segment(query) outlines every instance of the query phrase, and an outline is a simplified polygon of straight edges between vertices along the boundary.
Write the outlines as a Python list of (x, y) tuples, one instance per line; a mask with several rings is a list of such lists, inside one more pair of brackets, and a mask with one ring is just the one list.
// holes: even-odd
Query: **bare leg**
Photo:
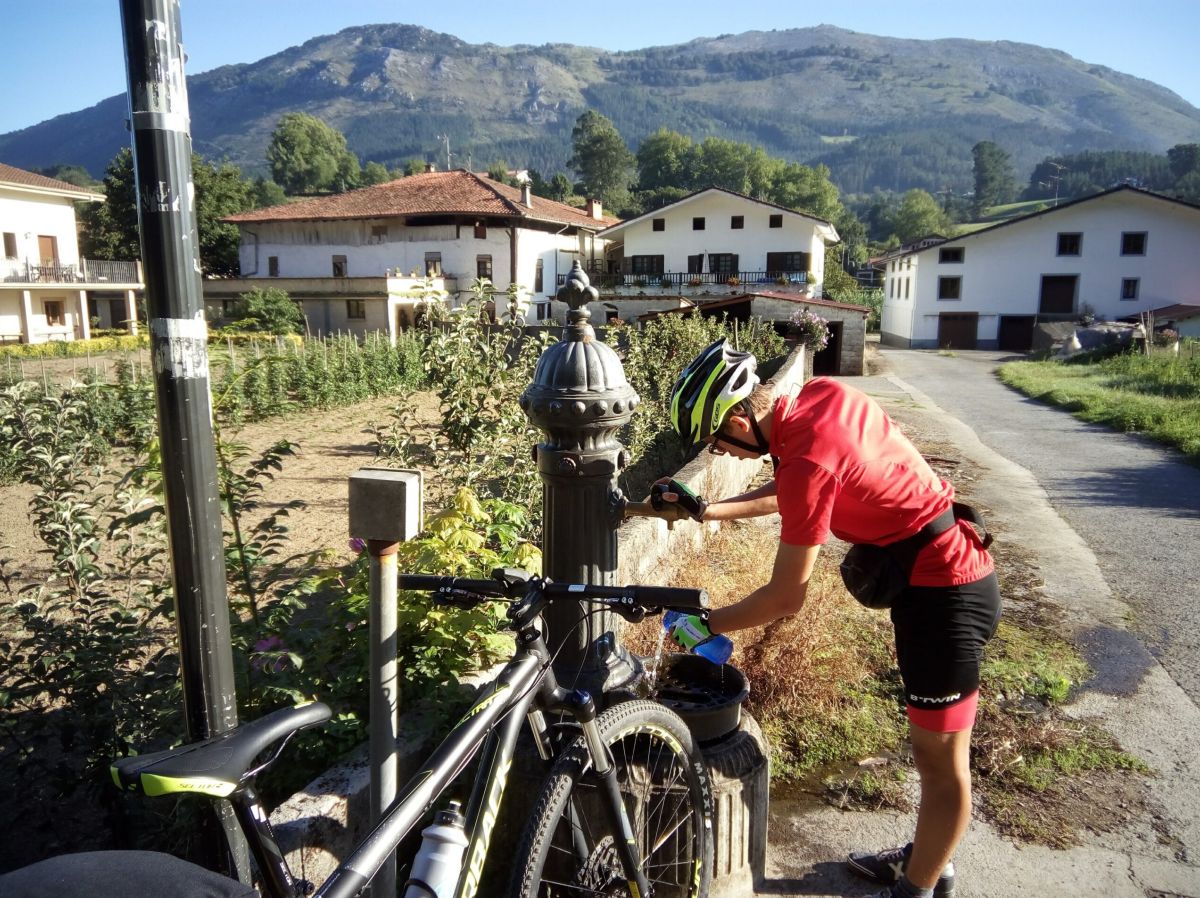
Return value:
[(912, 854), (906, 872), (910, 881), (920, 888), (933, 888), (953, 854), (968, 825), (971, 812), (971, 782), (969, 762), (970, 729), (951, 733), (941, 733), (924, 729), (910, 722), (910, 736), (920, 780), (921, 794)]

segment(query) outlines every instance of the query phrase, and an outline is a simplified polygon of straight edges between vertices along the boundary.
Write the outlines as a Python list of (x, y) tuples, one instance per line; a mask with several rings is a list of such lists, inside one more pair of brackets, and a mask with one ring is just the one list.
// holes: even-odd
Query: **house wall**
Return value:
[[(0, 189), (0, 232), (16, 234), (17, 258), (35, 264), (41, 261), (38, 240), (39, 234), (57, 237), (58, 261), (64, 264), (75, 264), (79, 261), (78, 241), (74, 206), (71, 200), (62, 197), (42, 196)], [(0, 242), (0, 255), (4, 245)]]
[[(888, 270), (882, 324), (885, 344), (936, 347), (939, 312), (979, 312), (978, 337), (980, 348), (996, 347), (1001, 315), (1037, 315), (1043, 275), (1079, 275), (1074, 312), (1079, 315), (1087, 305), (1098, 319), (1113, 319), (1188, 300), (1200, 275), (1200, 211), (1124, 190), (998, 229), (978, 237), (948, 242), (901, 259), (896, 271)], [(1145, 256), (1121, 256), (1122, 232), (1147, 232)], [(962, 276), (961, 300), (937, 300), (940, 276)], [(1057, 256), (1058, 233), (1081, 233), (1080, 256)], [(940, 250), (960, 246), (965, 250), (963, 263), (939, 263)], [(1139, 278), (1137, 300), (1121, 300), (1122, 279)], [(904, 280), (911, 280), (911, 300), (893, 297), (891, 283), (902, 293)]]
[[(617, 238), (624, 240), (624, 255), (626, 260), (635, 255), (663, 255), (666, 272), (688, 272), (687, 256), (704, 253), (706, 270), (708, 253), (737, 253), (742, 271), (766, 271), (767, 252), (804, 252), (809, 254), (815, 285), (823, 282), (825, 245), (817, 230), (819, 225), (807, 217), (783, 211), (783, 227), (776, 229), (769, 228), (769, 216), (782, 210), (721, 192), (699, 196), (676, 207), (664, 210), (662, 215), (650, 215), (626, 228)], [(744, 229), (731, 230), (730, 221), (735, 214), (744, 216)], [(653, 232), (652, 220), (657, 217), (665, 218), (664, 231)], [(704, 231), (693, 230), (693, 217), (705, 217)]]

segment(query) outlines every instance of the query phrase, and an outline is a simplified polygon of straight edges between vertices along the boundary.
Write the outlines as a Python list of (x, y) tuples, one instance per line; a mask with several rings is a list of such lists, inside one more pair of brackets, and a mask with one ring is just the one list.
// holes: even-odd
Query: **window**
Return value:
[(705, 217), (693, 217), (692, 222), (693, 230), (699, 231), (700, 230), (705, 230)]
[(479, 255), (476, 260), (477, 264), (477, 277), (491, 279), (493, 275), (492, 255)]
[(962, 278), (958, 276), (950, 277), (944, 276), (938, 278), (938, 300), (957, 300), (961, 299), (961, 282)]
[(347, 318), (353, 320), (365, 320), (366, 316), (365, 305), (365, 300), (357, 299), (346, 300), (346, 310)]
[(486, 239), (487, 235), (487, 231), (486, 224), (481, 221), (476, 221), (474, 225), (474, 237), (477, 239)]
[(907, 300), (910, 298), (910, 290), (911, 278), (906, 278), (904, 282), (904, 299)]
[(783, 224), (783, 217), (781, 213), (777, 214), (771, 214), (769, 217), (769, 228), (775, 229), (778, 228), (782, 228)]
[(665, 231), (665, 218), (654, 218), (652, 221), (652, 231), (657, 232), (661, 232)]
[(544, 264), (542, 259), (538, 259), (535, 266), (534, 289), (535, 294), (543, 291), (544, 277), (543, 279)]
[(661, 275), (664, 271), (664, 265), (665, 257), (662, 255), (635, 255), (630, 258), (631, 264), (631, 272), (636, 275)]
[(388, 225), (373, 225), (371, 228), (371, 234), (368, 242), (371, 244), (381, 244), (387, 242), (388, 232)]
[(766, 256), (766, 262), (767, 270), (770, 275), (798, 273), (806, 273), (809, 266), (809, 254), (802, 252), (769, 252)]
[(5, 232), (3, 235), (3, 241), (4, 257), (8, 259), (14, 259), (18, 257), (17, 250), (16, 233)]
[(441, 252), (427, 252), (424, 254), (425, 274), (426, 277), (441, 277), (443, 273)]
[(65, 324), (64, 315), (64, 303), (60, 300), (47, 300), (42, 303), (48, 326), (62, 326)]
[(1121, 300), (1137, 300), (1139, 291), (1139, 278), (1122, 278), (1121, 295)]
[(335, 277), (348, 277), (348, 268), (347, 257), (344, 255), (334, 255), (332, 258), (332, 275)]
[(543, 321), (550, 319), (552, 314), (551, 301), (547, 300), (542, 300), (534, 302), (535, 316), (536, 320)]
[(1146, 248), (1147, 232), (1123, 232), (1121, 243), (1121, 255), (1126, 256), (1140, 256), (1146, 254)]
[(960, 247), (953, 247), (951, 248), (943, 248), (939, 250), (939, 263), (944, 264), (961, 264), (964, 260), (964, 248)]
[(278, 256), (268, 256), (268, 275), (271, 277), (279, 277), (279, 260)]
[(738, 255), (731, 253), (710, 253), (708, 257), (709, 267), (710, 272), (723, 276), (730, 276), (738, 274)]
[(1077, 256), (1081, 255), (1081, 249), (1082, 235), (1079, 233), (1059, 233), (1057, 236), (1057, 255), (1062, 256)]
[(889, 298), (895, 298), (896, 278), (889, 278), (888, 282), (889, 286)]
[(688, 255), (688, 274), (699, 274), (703, 273), (703, 262), (704, 258), (703, 254)]
[(730, 225), (731, 229), (744, 229), (744, 216), (740, 215), (731, 216)]

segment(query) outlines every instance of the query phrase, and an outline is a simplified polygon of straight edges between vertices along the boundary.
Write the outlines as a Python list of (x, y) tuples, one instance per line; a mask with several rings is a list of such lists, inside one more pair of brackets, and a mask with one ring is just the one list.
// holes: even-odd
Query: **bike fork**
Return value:
[(594, 768), (600, 780), (605, 812), (614, 837), (616, 850), (622, 863), (633, 898), (650, 898), (650, 889), (626, 806), (620, 793), (615, 764), (607, 746), (602, 739), (597, 725), (594, 702), (586, 692), (576, 692), (572, 699), (593, 763)]

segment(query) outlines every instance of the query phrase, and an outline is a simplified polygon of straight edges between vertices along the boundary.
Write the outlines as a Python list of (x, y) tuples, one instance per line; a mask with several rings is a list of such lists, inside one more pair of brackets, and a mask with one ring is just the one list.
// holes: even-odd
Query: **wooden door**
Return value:
[(1035, 316), (1002, 315), (1000, 319), (998, 338), (998, 348), (1005, 351), (1026, 352), (1032, 348), (1033, 332), (1035, 321)]
[(1078, 275), (1042, 275), (1039, 307), (1039, 312), (1045, 314), (1073, 314), (1075, 307), (1075, 298), (1077, 289)]
[(39, 258), (41, 265), (53, 265), (57, 263), (58, 259), (57, 237), (50, 235), (38, 235)]
[(938, 347), (942, 349), (975, 349), (977, 344), (978, 313), (957, 313), (940, 313), (938, 325)]

